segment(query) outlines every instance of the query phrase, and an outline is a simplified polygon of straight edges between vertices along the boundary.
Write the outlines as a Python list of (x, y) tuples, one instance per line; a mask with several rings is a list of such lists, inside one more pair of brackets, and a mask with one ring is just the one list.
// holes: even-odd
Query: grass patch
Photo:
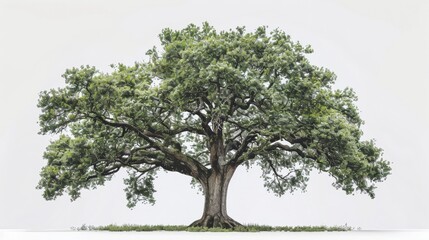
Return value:
[(267, 232), (271, 231), (294, 232), (321, 232), (346, 231), (350, 231), (354, 229), (346, 225), (342, 226), (330, 226), (332, 227), (324, 226), (279, 226), (257, 225), (251, 224), (238, 227), (230, 229), (218, 228), (190, 227), (183, 225), (117, 225), (110, 224), (112, 225), (94, 227), (96, 226), (81, 225), (83, 226), (76, 228), (72, 228), (73, 230), (82, 231), (110, 231), (117, 232), (126, 231), (136, 231), (140, 232), (147, 231), (177, 231), (200, 232)]

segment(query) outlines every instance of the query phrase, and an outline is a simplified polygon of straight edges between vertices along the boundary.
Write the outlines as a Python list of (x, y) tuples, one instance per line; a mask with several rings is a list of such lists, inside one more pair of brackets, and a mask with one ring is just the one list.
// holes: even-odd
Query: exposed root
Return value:
[(219, 214), (215, 215), (210, 215), (204, 216), (200, 219), (195, 221), (191, 224), (190, 223), (190, 227), (194, 227), (221, 228), (232, 228), (237, 227), (242, 225), (228, 216), (223, 216)]

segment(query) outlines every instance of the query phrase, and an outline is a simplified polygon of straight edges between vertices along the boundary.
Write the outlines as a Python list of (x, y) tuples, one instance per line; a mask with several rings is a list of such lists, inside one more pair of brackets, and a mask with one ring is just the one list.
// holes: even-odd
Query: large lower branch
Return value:
[(167, 158), (179, 164), (183, 165), (187, 167), (191, 173), (194, 178), (200, 178), (202, 174), (207, 174), (208, 170), (206, 167), (196, 160), (176, 150), (174, 150), (164, 146), (151, 138), (151, 133), (140, 129), (132, 125), (127, 123), (117, 122), (112, 122), (107, 120), (100, 116), (97, 116), (97, 120), (101, 121), (105, 125), (116, 127), (125, 128), (136, 133), (140, 137), (147, 141), (149, 145), (165, 154)]
[(286, 145), (279, 142), (276, 142), (270, 145), (265, 149), (268, 151), (273, 150), (277, 148), (282, 149), (289, 152), (296, 152), (300, 157), (305, 158), (308, 156), (300, 149), (296, 147)]
[(303, 158), (309, 158), (307, 159), (317, 160), (317, 157), (314, 156), (301, 149), (296, 146), (291, 146), (284, 144), (280, 142), (275, 142), (267, 146), (260, 146), (246, 149), (236, 160), (235, 158), (235, 165), (239, 165), (265, 152), (273, 151), (277, 149), (280, 149), (289, 152), (294, 152)]

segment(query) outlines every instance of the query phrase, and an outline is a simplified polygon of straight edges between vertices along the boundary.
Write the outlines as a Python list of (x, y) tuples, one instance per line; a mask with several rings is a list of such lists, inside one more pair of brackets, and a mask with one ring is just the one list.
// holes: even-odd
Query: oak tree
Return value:
[(228, 185), (238, 166), (260, 165), (265, 187), (279, 196), (298, 189), (305, 189), (310, 171), (314, 169), (328, 174), (334, 178), (334, 186), (343, 190), (348, 194), (358, 191), (374, 196), (375, 183), (383, 181), (390, 172), (389, 162), (382, 159), (382, 150), (374, 145), (374, 141), (362, 141), (362, 122), (355, 104), (356, 96), (352, 89), (334, 90), (333, 85), (336, 77), (333, 72), (310, 64), (306, 56), (312, 52), (311, 48), (292, 41), (288, 35), (278, 29), (268, 32), (265, 26), (248, 33), (243, 26), (227, 31), (217, 31), (206, 22), (200, 27), (192, 24), (181, 30), (164, 29), (160, 35), (160, 50), (154, 48), (148, 51), (149, 60), (128, 66), (122, 64), (112, 65), (113, 71), (106, 73), (89, 66), (65, 70), (65, 87), (41, 92), (39, 100), (41, 134), (55, 134), (59, 137), (50, 143), (43, 155), (48, 164), (42, 168), (38, 188), (43, 189), (43, 197), (49, 200), (67, 192), (73, 200), (79, 197), (81, 189), (91, 189), (103, 184), (122, 169), (127, 171), (129, 178), (125, 179), (127, 203), (131, 208), (138, 202), (154, 203), (154, 178), (158, 170), (173, 171), (190, 176), (202, 189), (205, 199), (203, 216), (191, 226), (222, 227), (234, 227), (240, 224), (228, 216), (226, 204)]

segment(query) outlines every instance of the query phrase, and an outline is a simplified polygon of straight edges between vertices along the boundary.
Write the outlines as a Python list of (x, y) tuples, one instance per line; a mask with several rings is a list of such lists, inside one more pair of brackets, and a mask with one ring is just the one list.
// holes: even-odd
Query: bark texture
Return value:
[(204, 211), (202, 217), (194, 222), (189, 226), (194, 227), (206, 227), (211, 228), (215, 227), (224, 228), (232, 228), (242, 225), (236, 221), (228, 216), (226, 203), (228, 186), (233, 175), (235, 171), (235, 167), (229, 166), (221, 166), (218, 171), (212, 169), (206, 180), (207, 181), (202, 181), (203, 189), (205, 197)]

